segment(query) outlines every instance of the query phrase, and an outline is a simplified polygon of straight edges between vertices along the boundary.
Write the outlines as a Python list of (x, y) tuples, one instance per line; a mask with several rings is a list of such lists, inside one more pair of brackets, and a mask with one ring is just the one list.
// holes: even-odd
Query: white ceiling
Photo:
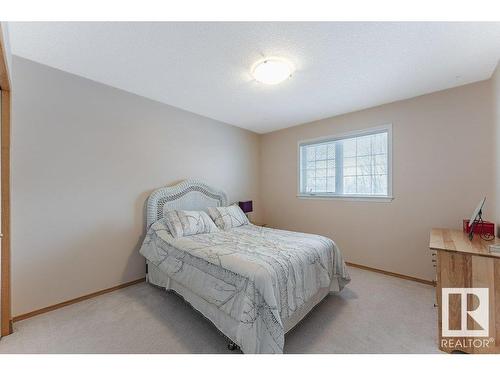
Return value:
[[(221, 121), (262, 133), (477, 81), (489, 78), (500, 57), (500, 23), (223, 23), (9, 23), (12, 53), (53, 67)], [(289, 59), (297, 69), (292, 78), (277, 86), (268, 86), (255, 82), (249, 74), (253, 62), (267, 56), (280, 56)]]

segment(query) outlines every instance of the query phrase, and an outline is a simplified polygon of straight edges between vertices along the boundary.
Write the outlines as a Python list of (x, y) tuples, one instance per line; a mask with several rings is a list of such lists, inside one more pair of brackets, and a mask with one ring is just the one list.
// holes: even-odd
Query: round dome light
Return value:
[(272, 85), (277, 84), (289, 78), (292, 74), (294, 70), (292, 64), (285, 60), (280, 58), (268, 58), (255, 64), (252, 70), (252, 74), (255, 79), (260, 82), (266, 84)]

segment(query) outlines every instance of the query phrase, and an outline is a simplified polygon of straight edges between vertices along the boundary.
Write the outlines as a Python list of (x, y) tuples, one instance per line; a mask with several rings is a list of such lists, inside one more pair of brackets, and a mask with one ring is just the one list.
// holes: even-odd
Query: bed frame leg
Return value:
[(227, 346), (230, 351), (233, 351), (239, 349), (239, 348), (235, 343), (231, 341), (228, 345), (229, 346)]

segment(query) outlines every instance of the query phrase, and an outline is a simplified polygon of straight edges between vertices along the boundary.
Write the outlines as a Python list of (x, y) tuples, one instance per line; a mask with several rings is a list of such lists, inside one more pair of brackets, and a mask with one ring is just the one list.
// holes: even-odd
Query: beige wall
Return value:
[[(497, 225), (500, 225), (500, 61), (492, 77), (492, 88), (493, 108), (493, 112), (495, 127), (495, 193), (496, 197), (495, 214), (496, 221)], [(500, 228), (497, 228), (497, 232), (500, 237)]]
[(143, 235), (143, 205), (149, 193), (154, 189), (188, 177), (198, 178), (227, 191), (230, 200), (253, 199), (257, 216), (260, 207), (258, 193), (258, 135), (253, 133), (84, 79), (14, 56), (13, 68), (12, 203), (12, 284), (14, 316), (144, 276), (144, 260), (137, 251)]
[[(468, 217), (479, 200), (484, 194), (490, 198), (485, 212), (487, 220), (493, 216), (493, 167), (493, 131), (490, 80), (331, 118), (267, 134), (261, 137), (261, 192), (264, 221), (276, 227), (325, 235), (334, 238), (348, 261), (429, 280), (434, 278), (428, 247), (429, 228), (434, 227), (460, 227), (462, 218)], [(396, 198), (390, 203), (309, 199), (297, 199), (297, 141), (372, 127), (388, 123), (393, 123), (393, 194)]]
[[(459, 227), (462, 218), (468, 216), (481, 196), (488, 195), (486, 218), (492, 218), (494, 213), (494, 187), (500, 188), (499, 72), (494, 79), (282, 130), (262, 136), (50, 68), (14, 56), (12, 167), (12, 230), (13, 314), (17, 315), (144, 276), (144, 261), (137, 251), (143, 235), (143, 203), (152, 189), (189, 177), (198, 178), (227, 191), (231, 200), (253, 199), (255, 204), (254, 219), (281, 228), (317, 233), (332, 237), (339, 245), (348, 261), (427, 279), (434, 278), (427, 245), (429, 229), (434, 226)], [(390, 203), (297, 199), (297, 144), (299, 140), (347, 132), (387, 123), (393, 123), (393, 184), (395, 200)], [(494, 176), (494, 143), (497, 147), (497, 183)], [(496, 108), (497, 137), (495, 142), (494, 115), (491, 108)], [(500, 204), (496, 204), (496, 218), (500, 222)]]

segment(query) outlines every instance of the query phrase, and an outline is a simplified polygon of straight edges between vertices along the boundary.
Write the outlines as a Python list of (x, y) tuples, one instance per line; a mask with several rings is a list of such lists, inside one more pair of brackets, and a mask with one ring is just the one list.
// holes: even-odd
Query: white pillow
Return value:
[(249, 224), (249, 220), (238, 205), (232, 205), (225, 207), (209, 207), (208, 212), (210, 216), (218, 227), (221, 229), (226, 230), (244, 225)]
[(191, 211), (175, 210), (166, 212), (165, 217), (166, 224), (173, 237), (177, 238), (190, 235), (215, 232), (219, 230), (210, 217), (204, 211)]

